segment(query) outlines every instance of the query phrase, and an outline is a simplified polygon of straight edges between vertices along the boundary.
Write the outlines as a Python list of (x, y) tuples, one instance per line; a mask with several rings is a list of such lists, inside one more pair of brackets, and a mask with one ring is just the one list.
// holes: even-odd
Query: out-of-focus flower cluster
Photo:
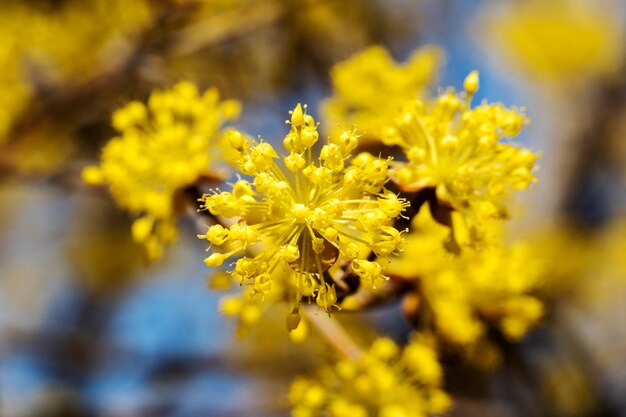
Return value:
[(579, 80), (585, 77), (601, 77), (614, 75), (624, 59), (623, 32), (619, 18), (613, 16), (600, 4), (583, 0), (561, 0), (553, 1), (532, 0), (509, 3), (493, 10), (486, 9), (481, 24), (485, 29), (488, 43), (497, 46), (516, 65), (534, 76), (558, 83)]
[(325, 367), (319, 370), (316, 377), (308, 379), (302, 378), (295, 380), (290, 389), (289, 399), (293, 406), (292, 416), (297, 417), (310, 417), (323, 415), (331, 417), (366, 417), (370, 416), (389, 417), (416, 417), (441, 413), (449, 407), (450, 399), (441, 389), (443, 378), (443, 372), (433, 345), (429, 338), (422, 336), (414, 339), (402, 349), (389, 338), (380, 338), (374, 341), (370, 348), (357, 358), (341, 359), (333, 365)]
[(446, 228), (431, 220), (427, 204), (414, 219), (413, 229), (406, 239), (405, 251), (401, 257), (394, 259), (389, 267), (389, 274), (414, 282), (419, 289), (416, 309), (408, 312), (413, 317), (429, 317), (428, 322), (419, 323), (425, 328), (434, 330), (448, 342), (465, 346), (474, 344), (484, 337), (489, 326), (495, 326), (509, 339), (518, 341), (543, 315), (543, 304), (536, 296), (544, 277), (544, 265), (530, 246), (524, 243), (508, 246), (501, 242), (477, 249), (464, 250), (460, 255), (449, 254), (442, 246), (447, 234)]
[(162, 246), (176, 238), (174, 195), (184, 188), (204, 179), (214, 180), (217, 174), (215, 164), (222, 154), (220, 144), (224, 132), (221, 128), (225, 122), (239, 117), (240, 104), (233, 100), (222, 101), (216, 89), (209, 89), (201, 95), (192, 83), (181, 82), (169, 90), (152, 92), (147, 105), (135, 100), (113, 114), (113, 126), (122, 135), (111, 140), (102, 150), (102, 161), (100, 165), (86, 168), (83, 172), (83, 179), (93, 185), (106, 185), (120, 207), (139, 217), (133, 222), (132, 231), (134, 240), (145, 245), (149, 260), (158, 259), (162, 253)]
[(386, 49), (380, 46), (373, 46), (334, 66), (331, 72), (333, 95), (323, 102), (322, 111), (326, 130), (332, 134), (356, 125), (363, 132), (365, 141), (380, 140), (386, 127), (393, 124), (399, 111), (407, 102), (411, 102), (423, 96), (434, 80), (443, 54), (437, 47), (427, 47), (416, 50), (405, 64), (397, 64)]

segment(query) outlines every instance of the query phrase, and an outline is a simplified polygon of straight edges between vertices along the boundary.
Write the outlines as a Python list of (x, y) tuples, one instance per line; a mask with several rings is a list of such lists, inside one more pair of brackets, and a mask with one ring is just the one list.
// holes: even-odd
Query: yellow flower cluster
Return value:
[(513, 189), (520, 190), (526, 188), (535, 180), (533, 169), (537, 155), (526, 149), (516, 146), (503, 139), (516, 137), (527, 120), (519, 110), (506, 108), (500, 104), (483, 104), (472, 108), (470, 104), (471, 98), (478, 88), (478, 73), (472, 72), (465, 80), (465, 92), (461, 95), (449, 89), (432, 100), (416, 100), (399, 113), (395, 126), (387, 128), (383, 136), (383, 142), (388, 145), (399, 145), (405, 153), (406, 162), (394, 162), (391, 178), (404, 192), (417, 192), (428, 189), (434, 190), (439, 206), (449, 209), (457, 214), (453, 217), (453, 230), (458, 243), (471, 244), (479, 241), (484, 233), (483, 222), (490, 218), (505, 218), (507, 214), (503, 201)]
[(319, 306), (330, 311), (337, 301), (335, 281), (329, 269), (339, 261), (345, 262), (363, 279), (374, 284), (385, 279), (381, 265), (366, 258), (370, 250), (380, 257), (385, 257), (397, 251), (402, 239), (400, 232), (387, 224), (400, 215), (408, 203), (384, 189), (388, 176), (388, 160), (376, 158), (366, 153), (359, 154), (348, 164), (346, 160), (357, 145), (358, 138), (352, 130), (331, 138), (321, 149), (317, 158), (313, 157), (312, 148), (318, 140), (317, 124), (299, 103), (291, 113), (291, 128), (283, 142), (288, 154), (282, 158), (282, 168), (276, 161), (280, 156), (269, 143), (262, 141), (250, 143), (238, 132), (231, 132), (230, 139), (232, 147), (240, 153), (236, 163), (242, 173), (252, 178), (251, 182), (240, 179), (232, 185), (232, 191), (214, 191), (201, 199), (201, 209), (207, 209), (214, 215), (238, 219), (229, 228), (218, 225), (210, 226), (205, 235), (198, 236), (208, 241), (212, 247), (224, 245), (225, 252), (215, 252), (205, 259), (207, 266), (216, 267), (232, 256), (260, 250), (256, 256), (244, 256), (237, 260), (231, 272), (237, 280), (251, 284), (255, 292), (262, 295), (271, 290), (274, 272), (289, 269), (293, 270), (296, 276), (294, 301), (297, 309), (301, 298), (313, 296)]
[[(536, 255), (530, 245), (518, 244), (509, 247), (490, 245), (479, 250), (467, 250), (456, 256), (447, 253), (442, 247), (441, 242), (447, 232), (445, 228), (431, 220), (427, 204), (413, 221), (414, 231), (408, 234), (404, 255), (393, 260), (387, 271), (392, 275), (419, 282), (420, 296), (424, 298), (421, 307), (429, 310), (425, 316), (432, 318), (432, 322), (423, 324), (434, 327), (443, 338), (455, 344), (468, 345), (478, 342), (484, 335), (488, 325), (496, 326), (511, 340), (520, 339), (543, 315), (543, 303), (533, 294), (540, 289), (544, 264)], [(416, 265), (414, 259), (428, 259), (421, 265)]]
[(526, 245), (518, 244), (510, 248), (494, 247), (478, 252), (474, 251), (463, 255), (451, 271), (442, 271), (434, 276), (426, 279), (424, 293), (429, 300), (438, 322), (438, 328), (450, 338), (461, 343), (470, 342), (483, 331), (482, 327), (479, 323), (480, 318), (497, 325), (507, 337), (513, 340), (519, 339), (543, 316), (543, 303), (531, 294), (538, 286), (539, 271), (531, 256), (530, 248)]
[(355, 124), (363, 132), (365, 139), (380, 140), (383, 129), (393, 123), (397, 113), (407, 100), (414, 100), (422, 95), (434, 79), (443, 53), (436, 47), (426, 47), (413, 53), (404, 65), (397, 65), (387, 50), (379, 46), (373, 46), (336, 65), (331, 72), (333, 95), (323, 103), (322, 112), (326, 126), (333, 134), (342, 128), (349, 128)]
[(530, 0), (512, 3), (497, 13), (488, 11), (481, 27), (485, 29), (489, 41), (497, 46), (519, 67), (533, 75), (555, 82), (571, 81), (586, 76), (606, 76), (616, 72), (625, 56), (623, 41), (624, 32), (618, 19), (608, 13), (601, 4), (577, 0), (555, 0), (547, 2), (542, 0)]
[(135, 35), (149, 22), (151, 15), (148, 2), (140, 1), (129, 2), (124, 0), (87, 0), (78, 2), (65, 2), (54, 8), (39, 7), (19, 1), (2, 2), (0, 6), (0, 25), (2, 32), (0, 39), (0, 143), (11, 127), (14, 120), (24, 109), (35, 94), (32, 75), (50, 82), (58, 82), (67, 81), (71, 76), (72, 82), (89, 75), (111, 61), (107, 55), (107, 48), (121, 47), (126, 37)]
[(223, 122), (237, 118), (241, 104), (232, 100), (221, 101), (217, 89), (210, 89), (201, 95), (190, 82), (181, 82), (168, 91), (153, 91), (146, 105), (135, 100), (113, 114), (113, 126), (121, 135), (111, 140), (103, 149), (101, 165), (88, 167), (83, 171), (83, 179), (91, 185), (107, 185), (119, 206), (140, 217), (133, 222), (132, 231), (134, 240), (145, 245), (149, 260), (157, 259), (162, 255), (163, 244), (172, 242), (176, 236), (173, 200), (176, 192), (206, 176), (211, 177), (212, 165), (220, 154)]
[(443, 373), (434, 348), (428, 341), (417, 338), (411, 341), (404, 349), (400, 349), (393, 341), (387, 338), (379, 338), (372, 345), (369, 350), (356, 359), (343, 359), (333, 365), (321, 369), (317, 377), (313, 379), (300, 378), (295, 380), (290, 389), (289, 399), (293, 407), (292, 417), (314, 417), (318, 416), (339, 417), (420, 417), (445, 411), (451, 402), (447, 394), (440, 389), (442, 382)]

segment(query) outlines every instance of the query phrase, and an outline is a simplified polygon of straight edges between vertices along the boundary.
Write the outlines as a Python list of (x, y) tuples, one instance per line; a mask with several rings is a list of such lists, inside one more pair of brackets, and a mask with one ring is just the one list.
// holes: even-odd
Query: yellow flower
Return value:
[(401, 65), (395, 63), (387, 50), (379, 46), (373, 46), (334, 66), (331, 72), (333, 95), (322, 104), (322, 112), (326, 127), (332, 134), (355, 125), (364, 133), (364, 140), (379, 140), (385, 127), (393, 124), (395, 115), (407, 100), (414, 100), (423, 94), (435, 77), (443, 54), (437, 47), (426, 47), (415, 51), (406, 63)]
[(483, 104), (472, 108), (470, 104), (472, 95), (478, 88), (478, 75), (474, 71), (465, 80), (465, 93), (458, 94), (449, 89), (432, 100), (416, 100), (399, 113), (395, 126), (387, 129), (382, 140), (388, 145), (399, 145), (404, 151), (406, 162), (393, 162), (392, 179), (404, 192), (432, 191), (439, 208), (451, 210), (455, 236), (459, 243), (472, 244), (482, 239), (484, 232), (483, 222), (490, 218), (505, 218), (507, 214), (503, 201), (512, 191), (526, 188), (535, 180), (533, 169), (537, 155), (526, 149), (514, 145), (504, 138), (515, 138), (528, 120), (518, 109), (508, 109), (500, 104)]
[(571, 81), (588, 76), (605, 76), (617, 72), (624, 57), (623, 38), (624, 32), (620, 27), (619, 19), (602, 9), (602, 5), (578, 0), (530, 0), (521, 2), (514, 2), (497, 13), (488, 12), (481, 27), (486, 29), (486, 35), (489, 41), (499, 47), (514, 64), (533, 75), (555, 82)]
[(208, 266), (217, 267), (231, 256), (259, 251), (256, 256), (245, 256), (236, 261), (231, 272), (239, 281), (251, 284), (257, 293), (263, 294), (271, 288), (274, 272), (289, 269), (296, 275), (294, 302), (296, 307), (303, 297), (314, 297), (320, 307), (330, 310), (337, 300), (334, 281), (328, 269), (340, 260), (349, 264), (362, 279), (375, 283), (385, 278), (379, 265), (366, 259), (370, 249), (379, 256), (388, 256), (396, 251), (402, 239), (400, 232), (387, 224), (399, 216), (407, 205), (405, 201), (385, 190), (384, 185), (387, 180), (388, 161), (363, 153), (346, 163), (351, 151), (357, 146), (357, 137), (354, 132), (345, 132), (331, 139), (321, 149), (317, 158), (313, 157), (312, 148), (318, 140), (317, 123), (298, 105), (291, 113), (291, 129), (284, 139), (284, 145), (289, 153), (282, 158), (283, 168), (276, 161), (280, 156), (269, 143), (262, 141), (249, 144), (239, 132), (231, 132), (231, 144), (239, 153), (237, 164), (242, 173), (251, 177), (251, 181), (240, 179), (232, 185), (232, 191), (214, 191), (201, 199), (201, 208), (214, 214), (238, 220), (228, 228), (218, 225), (209, 227), (206, 234), (198, 237), (208, 240), (212, 246), (225, 246), (225, 252), (214, 252), (204, 260)]
[[(537, 257), (530, 244), (520, 243), (510, 246), (492, 244), (478, 250), (472, 249), (464, 251), (456, 257), (444, 250), (441, 239), (445, 235), (444, 227), (434, 222), (430, 216), (428, 205), (424, 205), (414, 220), (413, 231), (407, 234), (404, 255), (392, 260), (387, 272), (392, 275), (419, 282), (420, 294), (424, 301), (420, 307), (429, 310), (423, 317), (431, 317), (431, 322), (422, 324), (433, 327), (446, 341), (467, 346), (477, 343), (484, 335), (487, 324), (496, 325), (510, 340), (517, 340), (536, 324), (543, 314), (543, 303), (533, 295), (541, 288), (545, 264)], [(415, 259), (428, 260), (417, 264)]]
[(174, 213), (174, 197), (179, 190), (194, 183), (204, 176), (211, 177), (212, 165), (221, 153), (219, 140), (222, 135), (221, 129), (224, 122), (236, 118), (239, 112), (239, 103), (231, 100), (221, 101), (217, 89), (210, 89), (200, 96), (195, 86), (187, 82), (181, 82), (168, 91), (153, 91), (146, 105), (135, 100), (113, 114), (113, 126), (121, 135), (111, 140), (103, 149), (101, 165), (88, 167), (83, 171), (83, 179), (91, 185), (107, 185), (119, 207), (139, 216), (132, 225), (133, 239), (145, 245), (149, 259), (156, 259), (161, 256), (163, 244), (172, 242), (177, 235)]
[(402, 350), (389, 338), (378, 338), (372, 345), (369, 350), (356, 359), (343, 359), (331, 366), (326, 366), (319, 371), (317, 377), (308, 379), (297, 378), (292, 385), (289, 394), (293, 416), (311, 416), (352, 417), (356, 416), (405, 417), (420, 417), (430, 414), (443, 412), (448, 408), (451, 402), (448, 396), (441, 389), (443, 372), (434, 349), (426, 340), (414, 339)]

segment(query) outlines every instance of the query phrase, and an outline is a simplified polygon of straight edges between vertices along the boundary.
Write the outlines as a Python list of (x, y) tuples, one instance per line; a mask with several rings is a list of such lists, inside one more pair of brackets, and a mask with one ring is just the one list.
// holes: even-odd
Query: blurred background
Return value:
[[(270, 140), (282, 140), (286, 111), (302, 101), (317, 118), (320, 101), (330, 93), (329, 70), (336, 63), (372, 44), (384, 45), (399, 62), (421, 45), (438, 45), (446, 53), (433, 92), (440, 86), (462, 87), (463, 78), (474, 68), (481, 72), (481, 87), (477, 99), (525, 107), (532, 122), (522, 135), (523, 144), (541, 153), (538, 185), (523, 195), (510, 226), (513, 234), (534, 240), (551, 263), (547, 286), (555, 289), (551, 309), (543, 323), (508, 354), (503, 368), (487, 373), (463, 368), (447, 376), (456, 404), (452, 416), (626, 416), (626, 111), (626, 0), (1, 0), (0, 5), (0, 415), (4, 417), (33, 416), (288, 416), (287, 388), (294, 375), (308, 371), (330, 354), (314, 337), (310, 344), (293, 345), (284, 331), (284, 310), (269, 315), (268, 324), (237, 340), (233, 323), (218, 315), (219, 294), (207, 290), (203, 248), (190, 221), (181, 219), (181, 236), (160, 262), (147, 266), (129, 234), (131, 218), (116, 208), (106, 191), (81, 184), (80, 170), (98, 159), (101, 147), (115, 134), (109, 124), (112, 111), (133, 99), (145, 100), (152, 89), (168, 87), (180, 80), (190, 80), (202, 89), (216, 85), (225, 97), (243, 101), (243, 113), (237, 127)], [(408, 327), (396, 305), (345, 318), (354, 324), (365, 323), (387, 334), (406, 334)]]

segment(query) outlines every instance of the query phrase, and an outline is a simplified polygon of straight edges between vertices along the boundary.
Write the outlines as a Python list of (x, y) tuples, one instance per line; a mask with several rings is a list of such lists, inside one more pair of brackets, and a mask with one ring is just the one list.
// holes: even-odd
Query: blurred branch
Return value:
[(593, 226), (603, 222), (611, 213), (606, 213), (606, 198), (597, 198), (594, 181), (594, 174), (601, 170), (606, 170), (611, 162), (611, 133), (615, 120), (621, 117), (626, 105), (626, 61), (616, 77), (598, 81), (595, 94), (595, 104), (590, 107), (594, 110), (591, 116), (586, 129), (582, 130), (575, 142), (577, 146), (569, 149), (575, 149), (574, 166), (571, 174), (565, 184), (561, 211), (574, 220)]
[(315, 307), (307, 306), (302, 309), (304, 315), (319, 332), (322, 337), (341, 354), (348, 358), (355, 360), (362, 354), (362, 350), (349, 335), (338, 321), (325, 313), (320, 313)]
[(284, 17), (288, 13), (284, 2), (274, 1), (256, 3), (253, 8), (249, 7), (241, 7), (208, 17), (181, 30), (173, 35), (174, 45), (171, 49), (171, 55), (175, 57), (189, 55), (209, 46), (221, 43), (238, 37), (247, 35), (262, 27), (272, 25)]

